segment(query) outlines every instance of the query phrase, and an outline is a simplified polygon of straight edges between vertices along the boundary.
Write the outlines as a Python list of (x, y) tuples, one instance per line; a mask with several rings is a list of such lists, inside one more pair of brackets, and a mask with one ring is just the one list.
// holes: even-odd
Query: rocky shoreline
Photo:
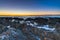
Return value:
[(0, 40), (60, 40), (60, 18), (58, 17), (25, 17), (27, 18), (23, 17), (0, 17)]

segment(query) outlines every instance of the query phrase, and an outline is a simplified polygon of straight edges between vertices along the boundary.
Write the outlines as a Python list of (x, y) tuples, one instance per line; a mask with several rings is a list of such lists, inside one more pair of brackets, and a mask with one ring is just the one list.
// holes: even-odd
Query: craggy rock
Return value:
[(42, 18), (38, 18), (40, 17), (34, 19), (37, 23), (45, 25), (46, 24), (48, 24), (48, 19)]
[(26, 21), (31, 21), (35, 20), (31, 18), (27, 18), (27, 19), (24, 20)]
[(39, 17), (35, 17), (29, 18), (31, 17), (24, 19), (26, 17), (0, 17), (0, 40), (60, 40), (60, 18), (52, 18), (48, 17), (48, 18)]

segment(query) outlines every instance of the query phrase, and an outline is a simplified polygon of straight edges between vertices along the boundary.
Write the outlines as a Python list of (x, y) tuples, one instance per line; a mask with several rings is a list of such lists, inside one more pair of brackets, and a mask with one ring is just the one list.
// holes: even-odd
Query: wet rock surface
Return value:
[(26, 17), (22, 18), (24, 17), (0, 17), (0, 40), (60, 40), (60, 18), (56, 17), (58, 18), (53, 17), (55, 18), (46, 17), (48, 18), (39, 17), (35, 17), (29, 18), (31, 17), (24, 18)]

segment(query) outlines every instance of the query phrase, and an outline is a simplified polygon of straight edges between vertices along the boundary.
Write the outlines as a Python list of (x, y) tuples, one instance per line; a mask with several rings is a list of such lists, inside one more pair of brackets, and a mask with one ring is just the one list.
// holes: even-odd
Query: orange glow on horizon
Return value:
[(29, 12), (10, 12), (4, 11), (0, 11), (0, 16), (30, 16), (28, 15), (32, 16), (33, 14), (33, 16), (37, 15), (41, 16), (39, 15), (60, 15), (60, 12), (58, 11), (45, 11), (33, 12), (27, 11)]

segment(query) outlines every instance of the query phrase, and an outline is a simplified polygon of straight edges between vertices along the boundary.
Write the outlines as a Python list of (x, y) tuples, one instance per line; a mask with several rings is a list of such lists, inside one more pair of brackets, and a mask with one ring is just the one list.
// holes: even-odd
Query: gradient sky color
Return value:
[(0, 13), (5, 12), (5, 13), (8, 12), (13, 12), (11, 13), (15, 12), (13, 13), (18, 13), (22, 14), (22, 11), (24, 14), (24, 12), (28, 13), (29, 12), (37, 12), (44, 11), (42, 12), (49, 11), (60, 11), (60, 0), (0, 0)]

